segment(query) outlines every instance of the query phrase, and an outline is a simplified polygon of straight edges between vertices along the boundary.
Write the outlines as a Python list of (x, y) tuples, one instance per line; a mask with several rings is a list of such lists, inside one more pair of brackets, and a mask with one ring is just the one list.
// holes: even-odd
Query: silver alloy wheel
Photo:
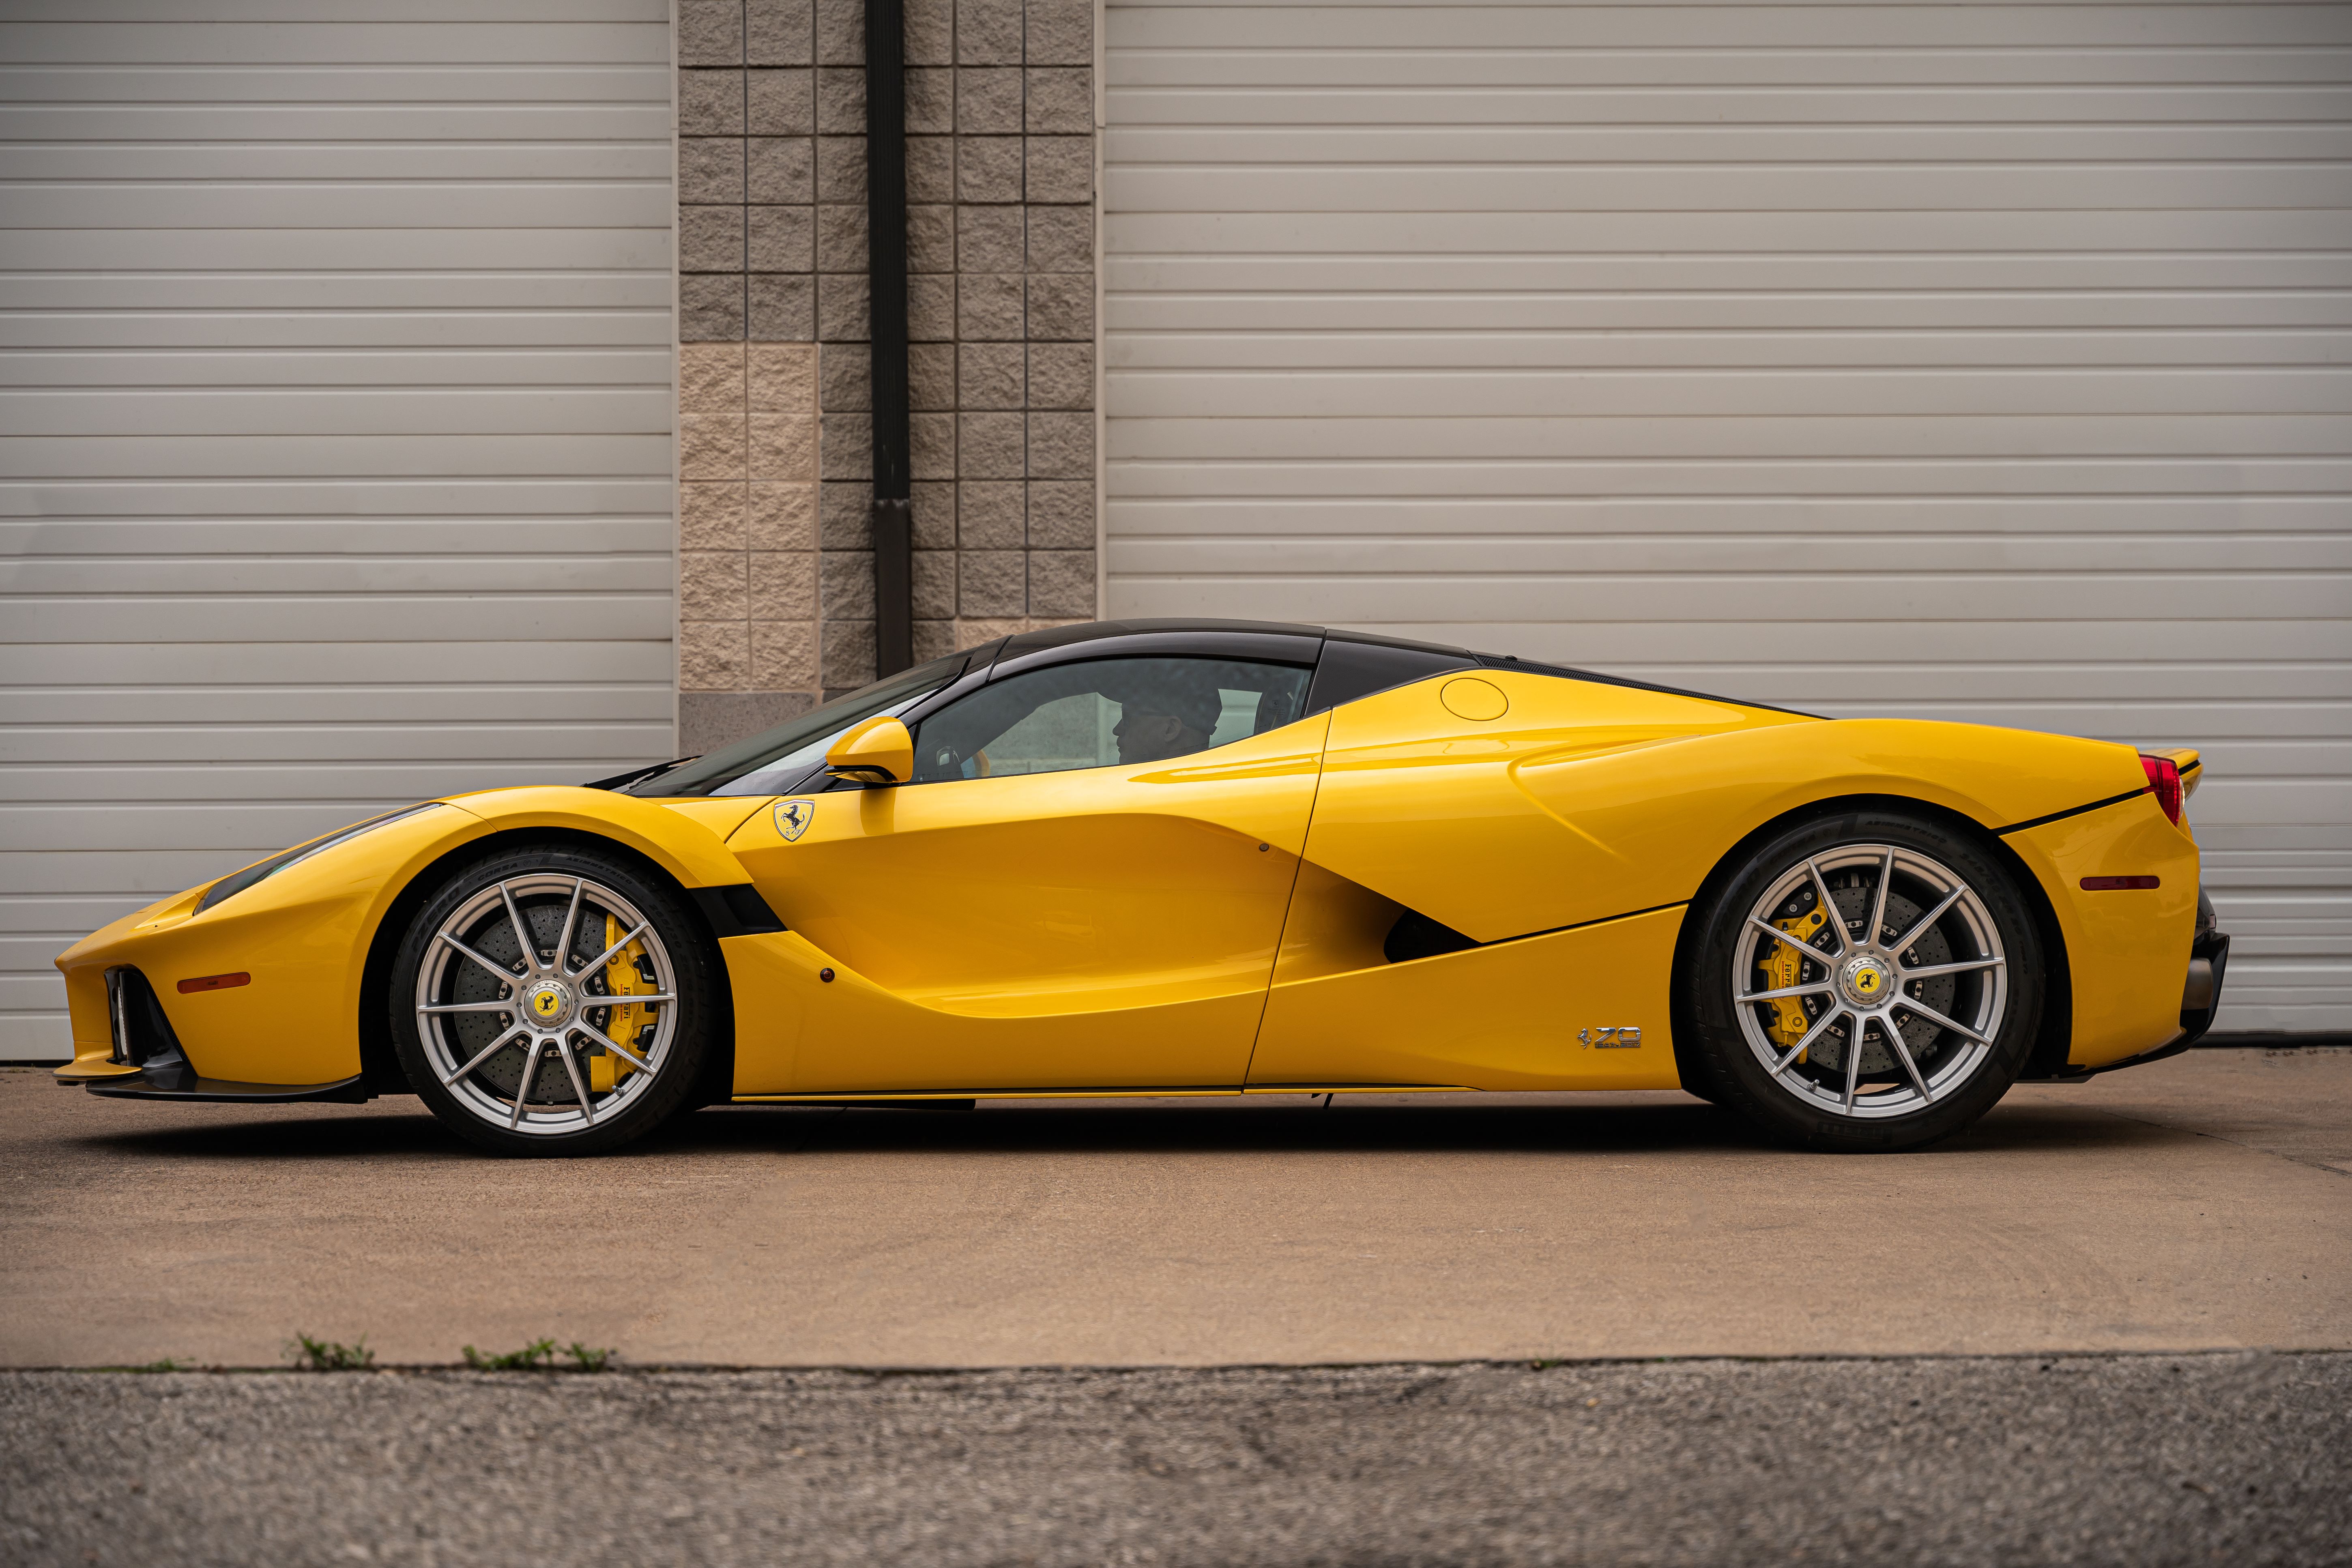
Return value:
[(431, 1069), (466, 1111), (494, 1126), (529, 1135), (557, 1136), (604, 1124), (650, 1091), (670, 1053), (676, 1021), (676, 971), (656, 931), (629, 901), (599, 882), (550, 872), (512, 877), (479, 890), (441, 923), (419, 967), (415, 1002), (419, 1039)]
[(1784, 872), (1752, 906), (1733, 945), (1732, 992), (1745, 1040), (1773, 1080), (1809, 1107), (1855, 1119), (1877, 1119), (1913, 1113), (1948, 1097), (1974, 1076), (1998, 1039), (2008, 1005), (2007, 963), (1997, 927), (1982, 899), (1951, 870), (1922, 853), (1901, 846), (1860, 843), (1821, 852)]

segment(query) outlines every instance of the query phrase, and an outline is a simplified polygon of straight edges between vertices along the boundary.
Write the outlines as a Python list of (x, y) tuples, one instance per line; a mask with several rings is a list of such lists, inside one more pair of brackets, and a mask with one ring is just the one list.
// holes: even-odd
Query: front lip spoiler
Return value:
[(140, 1100), (263, 1104), (309, 1102), (362, 1103), (374, 1097), (365, 1088), (363, 1074), (328, 1083), (307, 1085), (268, 1084), (204, 1079), (188, 1072), (165, 1070), (87, 1082), (85, 1086), (95, 1096)]

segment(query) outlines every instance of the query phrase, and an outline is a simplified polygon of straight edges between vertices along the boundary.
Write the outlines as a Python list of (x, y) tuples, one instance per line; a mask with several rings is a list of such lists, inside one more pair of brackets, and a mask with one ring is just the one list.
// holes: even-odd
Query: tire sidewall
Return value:
[[(1740, 1112), (1778, 1140), (1824, 1152), (1887, 1152), (1924, 1147), (1966, 1128), (2000, 1100), (2022, 1069), (2039, 1032), (2044, 991), (2040, 931), (2013, 873), (1977, 835), (1919, 814), (1890, 809), (1845, 812), (1798, 823), (1756, 849), (1696, 913), (1701, 931), (1682, 984), (1701, 1068), (1718, 1103)], [(1929, 857), (1948, 868), (1976, 892), (1997, 928), (2007, 963), (2008, 1005), (1991, 1048), (1969, 1081), (1941, 1101), (1903, 1115), (1871, 1120), (1842, 1118), (1804, 1103), (1775, 1083), (1748, 1046), (1733, 1001), (1732, 963), (1747, 914), (1772, 881), (1808, 858), (1856, 844), (1892, 844)]]
[[(413, 1089), (442, 1123), (478, 1148), (504, 1155), (558, 1157), (604, 1152), (642, 1137), (689, 1106), (710, 1052), (716, 955), (684, 899), (664, 880), (648, 875), (619, 856), (562, 845), (506, 849), (469, 864), (448, 875), (413, 919), (397, 952), (392, 973), (389, 1022), (395, 1051)], [(582, 878), (609, 887), (652, 921), (677, 973), (677, 1013), (667, 1058), (658, 1065), (658, 1080), (619, 1114), (577, 1132), (526, 1135), (483, 1121), (443, 1086), (425, 1052), (415, 1010), (418, 975), (429, 947), (445, 920), (486, 888), (531, 873)]]

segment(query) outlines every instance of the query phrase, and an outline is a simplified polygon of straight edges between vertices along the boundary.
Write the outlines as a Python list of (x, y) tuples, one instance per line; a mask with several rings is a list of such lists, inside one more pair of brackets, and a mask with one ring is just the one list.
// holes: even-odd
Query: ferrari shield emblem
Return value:
[(793, 799), (780, 803), (775, 808), (776, 826), (786, 842), (795, 841), (802, 837), (813, 821), (816, 802), (806, 799)]

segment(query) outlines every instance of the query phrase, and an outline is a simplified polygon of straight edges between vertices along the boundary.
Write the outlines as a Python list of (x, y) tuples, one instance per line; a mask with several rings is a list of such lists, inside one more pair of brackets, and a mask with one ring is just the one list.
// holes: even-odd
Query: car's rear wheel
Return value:
[(1695, 916), (1702, 931), (1683, 980), (1699, 1063), (1717, 1099), (1782, 1139), (1829, 1151), (1888, 1151), (1918, 1147), (1957, 1132), (1990, 1109), (2021, 1072), (2039, 1026), (2043, 991), (2040, 936), (2014, 877), (1979, 839), (1926, 816), (1890, 811), (1846, 814), (1798, 826), (1757, 851)]
[(713, 965), (705, 939), (677, 894), (619, 858), (560, 846), (508, 852), (457, 871), (427, 901), (410, 927), (395, 962), (391, 1025), (403, 1067), (415, 1089), (441, 1121), (476, 1145), (504, 1154), (558, 1155), (608, 1151), (649, 1131), (688, 1106), (708, 1054)]

